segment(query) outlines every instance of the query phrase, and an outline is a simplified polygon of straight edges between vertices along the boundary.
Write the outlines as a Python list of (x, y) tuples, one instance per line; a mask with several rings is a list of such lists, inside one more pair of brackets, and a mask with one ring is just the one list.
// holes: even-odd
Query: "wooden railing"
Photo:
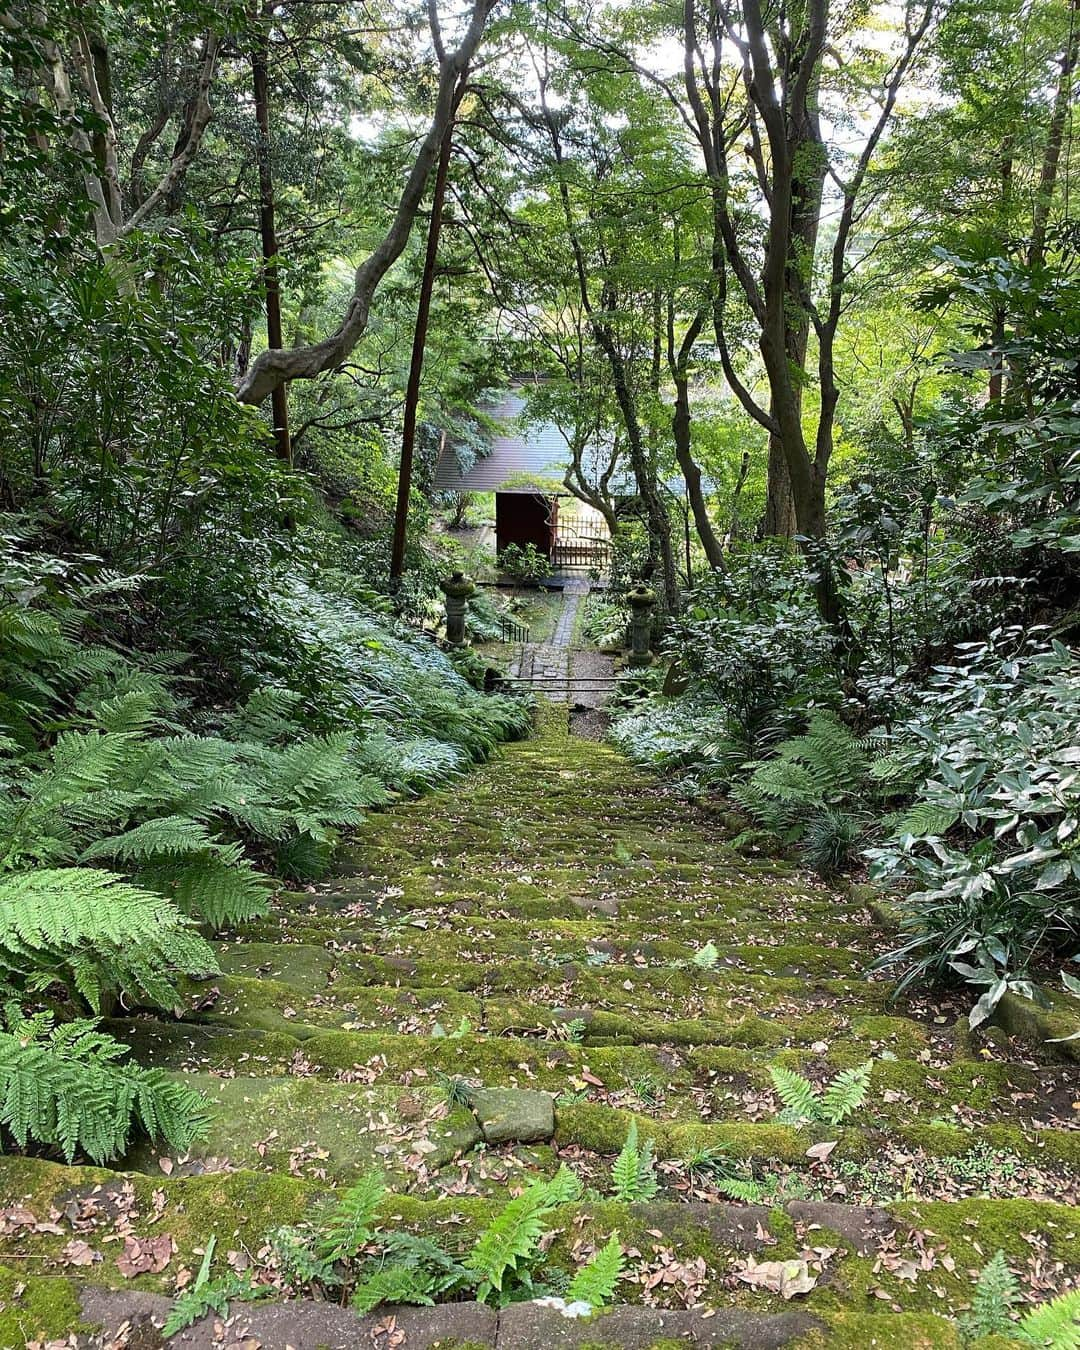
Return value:
[(530, 628), (506, 616), (501, 616), (499, 622), (500, 640), (504, 642), (512, 642), (529, 643), (531, 639), (531, 632)]
[(553, 569), (572, 568), (603, 568), (610, 561), (611, 541), (607, 536), (558, 527), (551, 549), (551, 561)]

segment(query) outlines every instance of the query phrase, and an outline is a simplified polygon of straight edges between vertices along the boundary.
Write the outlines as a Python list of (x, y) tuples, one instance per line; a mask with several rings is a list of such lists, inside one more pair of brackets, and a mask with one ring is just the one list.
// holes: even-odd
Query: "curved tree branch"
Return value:
[[(406, 246), (454, 108), (455, 94), (458, 82), (480, 43), (492, 0), (473, 0), (470, 22), (456, 50), (440, 56), (438, 90), (432, 119), (407, 179), (392, 222), (381, 242), (355, 272), (353, 295), (338, 330), (317, 343), (286, 349), (269, 349), (260, 354), (241, 381), (236, 394), (240, 402), (259, 405), (275, 387), (291, 379), (312, 378), (339, 365), (357, 345), (366, 328), (375, 289)], [(441, 48), (441, 36), (433, 0), (428, 8), (434, 43)]]
[(178, 142), (178, 148), (161, 180), (120, 227), (119, 234), (123, 235), (135, 228), (179, 187), (198, 151), (211, 115), (210, 93), (222, 38), (216, 33), (208, 32), (204, 39), (198, 80), (189, 118)]

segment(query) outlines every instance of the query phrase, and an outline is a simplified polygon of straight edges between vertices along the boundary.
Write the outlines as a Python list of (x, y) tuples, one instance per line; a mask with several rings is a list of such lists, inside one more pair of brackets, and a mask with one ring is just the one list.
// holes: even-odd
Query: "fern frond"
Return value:
[(1011, 1333), (1013, 1329), (1011, 1313), (1020, 1296), (1020, 1283), (1008, 1266), (1003, 1252), (999, 1249), (980, 1272), (973, 1295), (970, 1311), (958, 1320), (965, 1341), (1001, 1333)]
[(603, 1308), (613, 1299), (616, 1285), (622, 1273), (624, 1262), (624, 1252), (617, 1233), (613, 1234), (605, 1245), (597, 1250), (587, 1264), (577, 1271), (570, 1283), (567, 1292), (567, 1300), (585, 1302), (595, 1309)]
[(351, 1299), (351, 1305), (356, 1311), (366, 1314), (381, 1303), (434, 1306), (429, 1273), (417, 1266), (406, 1264), (390, 1264), (375, 1272), (358, 1285)]
[(165, 898), (129, 885), (110, 873), (94, 869), (70, 868), (41, 870), (0, 878), (0, 960), (12, 973), (21, 969), (25, 977), (41, 970), (84, 996), (94, 1011), (100, 1010), (100, 990), (112, 988), (167, 1009), (177, 1005), (174, 974), (205, 975), (219, 971), (213, 950)]
[(59, 1148), (69, 1163), (79, 1151), (99, 1164), (124, 1155), (136, 1122), (153, 1138), (161, 1138), (178, 1151), (186, 1150), (207, 1124), (205, 1102), (198, 1094), (160, 1072), (119, 1062), (128, 1050), (98, 1030), (93, 1022), (81, 1021), (55, 1028), (47, 1017), (40, 1016), (14, 1025), (0, 1036), (0, 1121), (23, 1148), (29, 1140)]
[(819, 1102), (811, 1083), (801, 1075), (780, 1064), (773, 1064), (768, 1067), (774, 1088), (785, 1110), (784, 1115), (791, 1121), (807, 1120), (812, 1121), (819, 1118)]
[(754, 1204), (761, 1200), (763, 1193), (762, 1188), (757, 1182), (747, 1179), (731, 1177), (721, 1177), (712, 1182), (716, 1190), (732, 1199), (749, 1204)]
[(624, 1201), (636, 1198), (634, 1194), (637, 1182), (640, 1156), (638, 1145), (638, 1132), (636, 1120), (631, 1119), (625, 1141), (612, 1167), (612, 1187), (615, 1198)]
[(204, 921), (216, 930), (236, 925), (266, 913), (272, 883), (243, 857), (238, 845), (230, 845), (213, 852), (167, 864), (157, 864), (140, 869), (139, 878), (141, 883), (173, 900), (183, 914)]
[(625, 1202), (641, 1201), (653, 1198), (658, 1190), (653, 1153), (653, 1141), (649, 1140), (639, 1148), (637, 1124), (635, 1119), (631, 1119), (626, 1140), (612, 1168), (612, 1185), (615, 1198)]
[(478, 1280), (477, 1298), (484, 1302), (492, 1292), (503, 1293), (504, 1280), (513, 1275), (521, 1278), (525, 1273), (524, 1268), (536, 1255), (546, 1216), (555, 1206), (568, 1202), (580, 1193), (580, 1183), (564, 1165), (552, 1180), (539, 1179), (531, 1183), (524, 1192), (510, 1201), (480, 1236), (464, 1265)]
[(896, 819), (892, 831), (896, 836), (907, 834), (920, 838), (935, 837), (943, 835), (957, 823), (960, 813), (956, 807), (927, 801), (921, 801), (914, 804)]
[(873, 1063), (869, 1062), (847, 1069), (838, 1074), (825, 1088), (818, 1102), (821, 1116), (828, 1124), (837, 1125), (863, 1105), (868, 1093)]
[(167, 815), (151, 819), (121, 834), (99, 840), (84, 850), (80, 858), (81, 863), (110, 858), (125, 862), (163, 857), (172, 858), (201, 852), (213, 848), (216, 842), (208, 833), (204, 824), (183, 816)]
[(353, 1259), (370, 1239), (377, 1210), (386, 1190), (383, 1176), (378, 1172), (373, 1171), (366, 1174), (344, 1192), (320, 1237), (317, 1250), (322, 1259), (332, 1262)]
[(1023, 1317), (1016, 1329), (1017, 1337), (1034, 1346), (1049, 1347), (1053, 1350), (1080, 1350), (1080, 1290), (1073, 1290), (1059, 1296), (1051, 1301), (1036, 1308)]
[(810, 767), (798, 762), (778, 758), (761, 764), (754, 773), (752, 783), (757, 792), (771, 799), (787, 804), (819, 806), (825, 804), (825, 790), (817, 775)]

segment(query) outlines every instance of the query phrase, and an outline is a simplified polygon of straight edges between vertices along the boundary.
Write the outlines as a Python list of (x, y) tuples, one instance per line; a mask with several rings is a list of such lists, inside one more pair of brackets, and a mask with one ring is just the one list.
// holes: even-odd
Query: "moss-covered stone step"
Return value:
[[(468, 1350), (502, 1346), (503, 1350), (594, 1350), (598, 1347), (618, 1347), (622, 1350), (676, 1350), (685, 1346), (723, 1347), (727, 1350), (824, 1350), (827, 1346), (897, 1350), (958, 1350), (963, 1343), (954, 1324), (933, 1315), (812, 1315), (797, 1309), (765, 1316), (741, 1310), (656, 1309), (621, 1305), (588, 1319), (569, 1319), (556, 1308), (534, 1301), (497, 1310), (473, 1303), (450, 1303), (431, 1308), (402, 1307), (394, 1311), (393, 1332), (411, 1347)], [(267, 1346), (289, 1346), (296, 1350), (344, 1350), (385, 1339), (388, 1319), (382, 1309), (364, 1317), (332, 1304), (298, 1300), (283, 1304), (255, 1304), (235, 1312), (235, 1331), (243, 1340)], [(160, 1295), (88, 1288), (80, 1294), (83, 1323), (97, 1328), (102, 1342), (135, 1335), (144, 1346), (169, 1313), (170, 1301)], [(217, 1318), (209, 1315), (168, 1342), (180, 1350), (215, 1350)]]
[[(769, 1070), (774, 1063), (792, 1069), (822, 1085), (845, 1068), (871, 1063), (868, 1099), (847, 1124), (870, 1133), (888, 1133), (915, 1125), (945, 1125), (968, 1131), (988, 1125), (1008, 1125), (1027, 1132), (1038, 1145), (1063, 1158), (1068, 1150), (1051, 1136), (1073, 1132), (1080, 1118), (1080, 1072), (1073, 1066), (1032, 1067), (1018, 1062), (959, 1058), (967, 1048), (905, 1019), (872, 1017), (832, 1022), (824, 1014), (787, 1029), (783, 1023), (638, 1022), (636, 1032), (612, 1018), (608, 1030), (625, 1029), (622, 1037), (582, 1036), (582, 1018), (551, 1023), (550, 1032), (509, 1024), (500, 1035), (486, 1034), (487, 1005), (472, 996), (432, 992), (425, 1004), (413, 989), (381, 992), (355, 1021), (348, 998), (341, 1007), (300, 1010), (324, 1014), (341, 1029), (308, 1024), (279, 1006), (239, 1006), (233, 989), (253, 982), (232, 980), (212, 1012), (204, 1014), (204, 1029), (146, 1019), (114, 1024), (146, 1061), (174, 1070), (313, 1075), (387, 1085), (456, 1077), (487, 1085), (534, 1086), (555, 1094), (576, 1094), (619, 1107), (644, 1103), (663, 1116), (721, 1121), (763, 1117), (780, 1110)], [(281, 1035), (285, 1040), (233, 1038), (233, 1030)], [(574, 1040), (557, 1032), (573, 1030)]]
[[(500, 1035), (515, 1034), (559, 1039), (571, 1023), (574, 1034), (589, 1042), (772, 1046), (808, 1044), (848, 1034), (853, 1041), (920, 1052), (929, 1042), (923, 1025), (901, 1018), (843, 1015), (834, 1010), (802, 1015), (798, 1006), (789, 1017), (761, 1017), (744, 1010), (757, 1005), (753, 995), (707, 985), (692, 993), (693, 977), (685, 979), (683, 993), (664, 987), (665, 981), (642, 982), (638, 968), (626, 967), (625, 987), (576, 978), (541, 983), (528, 1000), (493, 995), (488, 991), (466, 992), (446, 984), (425, 987), (414, 982), (358, 983), (349, 977), (359, 974), (390, 976), (392, 967), (361, 969), (345, 960), (344, 978), (311, 987), (303, 971), (292, 970), (286, 957), (276, 965), (288, 979), (233, 975), (187, 986), (191, 1020), (309, 1035), (311, 1027), (337, 1027), (349, 1030), (384, 1028), (402, 1034), (431, 1035), (439, 1026), (450, 1030), (465, 1018), (473, 1029)], [(231, 962), (242, 969), (251, 969), (254, 962)]]
[[(0, 1334), (66, 1333), (92, 1311), (81, 1291), (97, 1289), (100, 1319), (132, 1309), (130, 1294), (160, 1299), (196, 1270), (209, 1235), (262, 1278), (272, 1278), (265, 1235), (278, 1224), (321, 1223), (334, 1191), (374, 1165), (390, 1183), (382, 1224), (432, 1236), (461, 1255), (515, 1189), (566, 1164), (587, 1188), (582, 1200), (551, 1215), (542, 1276), (556, 1287), (616, 1230), (628, 1254), (617, 1310), (581, 1325), (534, 1306), (479, 1311), (455, 1336), (502, 1345), (680, 1344), (959, 1347), (955, 1318), (970, 1300), (975, 1273), (1001, 1247), (1034, 1297), (1045, 1297), (1079, 1277), (1080, 1069), (1042, 1063), (1043, 1051), (1001, 1032), (970, 1034), (959, 1001), (919, 991), (893, 1007), (888, 981), (864, 974), (887, 941), (858, 893), (831, 889), (783, 862), (734, 853), (725, 813), (676, 800), (604, 746), (571, 740), (555, 723), (536, 741), (508, 748), (451, 789), (368, 817), (340, 878), (279, 896), (265, 918), (219, 940), (222, 975), (184, 988), (185, 1020), (133, 1016), (108, 1023), (139, 1058), (203, 1087), (213, 1108), (209, 1134), (184, 1158), (143, 1146), (130, 1155), (131, 1175), (0, 1158), (0, 1191), (11, 1213), (0, 1222), (0, 1267), (34, 1273), (20, 1296), (0, 1269), (0, 1303), (18, 1305), (19, 1322), (0, 1306)], [(868, 1099), (841, 1126), (781, 1124), (769, 1066), (782, 1063), (821, 1086), (839, 1071), (872, 1060)], [(612, 1201), (612, 1166), (632, 1122), (655, 1150), (657, 1199), (631, 1206)], [(368, 1337), (375, 1327), (324, 1305), (302, 1313), (262, 1308), (256, 1336)], [(768, 1260), (806, 1261), (810, 1284), (792, 1303), (744, 1276)], [(157, 1235), (174, 1244), (166, 1266), (129, 1277), (116, 1262), (129, 1239)], [(723, 1187), (731, 1178), (756, 1188), (757, 1204), (728, 1204)], [(448, 1323), (416, 1321), (414, 1341)]]
[[(448, 1105), (445, 1093), (434, 1086), (408, 1088), (338, 1084), (307, 1077), (219, 1077), (192, 1073), (185, 1080), (206, 1096), (211, 1121), (206, 1135), (190, 1147), (179, 1169), (200, 1171), (236, 1168), (311, 1177), (317, 1180), (348, 1183), (375, 1167), (403, 1188), (477, 1145), (485, 1137), (474, 1113), (466, 1107)], [(127, 1157), (127, 1164), (160, 1176), (160, 1151), (144, 1144)]]
[[(748, 1317), (774, 1317), (798, 1308), (823, 1328), (882, 1314), (884, 1305), (905, 1316), (957, 1316), (970, 1302), (974, 1275), (999, 1248), (1045, 1297), (1080, 1273), (1080, 1226), (1075, 1209), (1044, 1202), (1002, 1200), (861, 1207), (791, 1200), (781, 1208), (720, 1204), (626, 1204), (587, 1196), (584, 1201), (554, 1210), (546, 1222), (545, 1273), (550, 1280), (576, 1269), (589, 1252), (617, 1231), (626, 1253), (626, 1271), (619, 1287), (619, 1302), (675, 1312), (692, 1306), (743, 1311)], [(222, 1261), (229, 1250), (241, 1253), (256, 1279), (271, 1272), (263, 1238), (281, 1223), (320, 1223), (330, 1201), (324, 1186), (292, 1177), (239, 1172), (201, 1176), (152, 1178), (5, 1157), (0, 1163), (0, 1263), (46, 1281), (61, 1278), (107, 1289), (170, 1293), (183, 1272), (196, 1268), (210, 1234), (216, 1236)], [(379, 1208), (380, 1227), (434, 1237), (450, 1251), (463, 1255), (506, 1201), (448, 1194), (434, 1201), (390, 1194)], [(809, 1284), (794, 1306), (766, 1284), (742, 1279), (758, 1262), (803, 1261)], [(74, 1309), (69, 1290), (38, 1284), (22, 1308), (26, 1318), (71, 1318)], [(157, 1239), (163, 1258), (141, 1273), (124, 1268), (130, 1240)], [(882, 1318), (880, 1328), (908, 1328), (917, 1324)], [(50, 1323), (51, 1334), (71, 1328)]]

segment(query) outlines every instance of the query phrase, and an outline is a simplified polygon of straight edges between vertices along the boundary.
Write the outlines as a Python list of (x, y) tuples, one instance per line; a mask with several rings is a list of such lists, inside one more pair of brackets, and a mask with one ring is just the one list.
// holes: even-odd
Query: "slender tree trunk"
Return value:
[[(416, 425), (425, 347), (428, 329), (445, 195), (452, 145), (454, 119), (452, 114), (441, 143), (434, 186), (431, 211), (405, 400), (401, 451), (390, 565), (390, 579), (397, 582), (403, 574), (414, 456)], [(463, 93), (467, 72), (462, 71), (454, 102), (455, 111)]]
[(741, 532), (739, 526), (739, 505), (743, 490), (750, 470), (751, 458), (749, 450), (744, 450), (738, 476), (732, 496), (730, 510), (729, 542), (733, 542), (740, 537)]
[(1040, 174), (1029, 255), (1029, 265), (1041, 266), (1045, 259), (1046, 237), (1057, 178), (1067, 118), (1072, 101), (1072, 89), (1075, 70), (1080, 53), (1080, 0), (1069, 0), (1069, 34), (1066, 47), (1060, 59), (1060, 72)]
[(638, 490), (645, 508), (651, 544), (660, 561), (664, 604), (669, 613), (677, 612), (679, 603), (679, 582), (669, 514), (661, 496), (642, 436), (634, 397), (630, 387), (623, 357), (612, 335), (605, 325), (594, 318), (592, 322), (596, 340), (607, 358), (612, 374), (613, 386), (627, 435), (627, 443)]
[[(808, 277), (812, 276), (821, 216), (826, 166), (811, 120), (808, 115), (800, 135), (793, 142), (790, 154), (792, 169), (790, 229), (783, 296), (785, 346), (790, 367), (797, 373), (791, 392), (800, 421), (802, 414), (802, 381), (805, 375), (810, 323), (805, 301)], [(763, 535), (791, 538), (800, 528), (788, 460), (781, 436), (769, 435), (767, 502), (762, 525)]]
[[(268, 349), (281, 349), (283, 345), (275, 211), (271, 154), (268, 79), (268, 37), (265, 20), (251, 57), (252, 80), (258, 136), (257, 152), (259, 187), (259, 213), (262, 251)], [(271, 390), (271, 406), (276, 452), (279, 459), (291, 466), (293, 458), (289, 426), (287, 387), (283, 382)]]
[(776, 435), (770, 434), (768, 445), (767, 484), (767, 497), (760, 528), (762, 536), (792, 538), (797, 531), (796, 514), (790, 479), (782, 441)]
[(695, 528), (710, 567), (716, 571), (724, 568), (723, 547), (714, 530), (703, 491), (701, 470), (692, 455), (691, 418), (687, 379), (684, 374), (675, 378), (676, 396), (672, 425), (674, 447), (677, 461), (686, 486), (689, 509), (693, 516)]

